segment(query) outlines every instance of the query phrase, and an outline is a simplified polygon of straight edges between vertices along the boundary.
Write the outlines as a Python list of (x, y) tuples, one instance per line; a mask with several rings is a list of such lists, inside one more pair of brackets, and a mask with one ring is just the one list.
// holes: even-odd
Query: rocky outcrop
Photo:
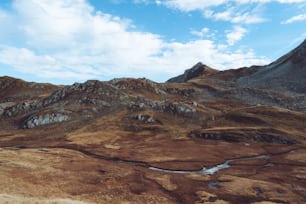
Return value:
[(278, 136), (270, 134), (260, 133), (248, 133), (248, 135), (247, 136), (241, 135), (237, 133), (233, 133), (219, 132), (221, 133), (215, 132), (191, 132), (188, 137), (205, 139), (212, 140), (221, 140), (229, 142), (233, 142), (252, 141), (269, 143), (278, 144), (296, 144), (297, 142), (293, 139), (288, 138), (280, 135)]
[(2, 102), (4, 103), (0, 103), (0, 115), (2, 115), (6, 109), (15, 105), (15, 103), (13, 102)]
[(9, 107), (3, 110), (3, 115), (9, 117), (14, 116), (27, 111), (32, 110), (36, 108), (40, 107), (40, 103), (37, 101), (35, 101), (31, 103), (27, 102), (22, 102), (15, 105), (16, 106)]
[(153, 101), (143, 100), (145, 101), (131, 102), (130, 101), (129, 108), (132, 109), (151, 109), (157, 111), (169, 113), (176, 114), (184, 116), (188, 116), (190, 114), (195, 113), (197, 112), (195, 103), (189, 104), (182, 102), (158, 101)]
[(70, 120), (69, 119), (69, 116), (63, 113), (47, 113), (43, 114), (34, 114), (28, 117), (23, 121), (22, 126), (24, 128), (31, 129), (39, 126), (46, 125), (54, 123), (59, 123)]
[(198, 138), (212, 140), (221, 140), (229, 142), (240, 142), (239, 137), (235, 136), (237, 135), (232, 135), (220, 133), (201, 132), (191, 132), (189, 135), (189, 137), (194, 138)]
[(67, 97), (72, 96), (76, 99), (80, 97), (85, 95), (85, 97), (89, 98), (91, 97), (86, 97), (93, 95), (97, 98), (98, 97), (103, 97), (104, 101), (105, 100), (107, 99), (112, 100), (116, 98), (119, 99), (123, 99), (128, 97), (117, 89), (117, 88), (110, 84), (106, 82), (102, 82), (95, 80), (90, 80), (84, 83), (76, 83), (71, 86), (67, 86), (62, 89), (56, 91), (52, 94), (46, 98), (44, 99), (43, 104), (45, 106), (55, 103)]
[(190, 97), (196, 92), (195, 89), (191, 88), (179, 88), (171, 87), (167, 87), (166, 86), (165, 91), (170, 94), (174, 94), (182, 96), (187, 98)]
[(160, 123), (159, 121), (152, 116), (145, 114), (137, 114), (130, 117), (132, 118), (132, 119), (140, 121), (146, 123)]
[(164, 111), (173, 113), (174, 114), (185, 115), (189, 114), (194, 113), (196, 112), (196, 108), (191, 105), (184, 103), (169, 103), (164, 106)]
[(85, 96), (85, 97), (82, 98), (79, 102), (84, 104), (91, 105), (89, 104), (97, 106), (98, 107), (109, 107), (112, 105), (109, 102), (102, 100), (94, 98), (90, 98)]

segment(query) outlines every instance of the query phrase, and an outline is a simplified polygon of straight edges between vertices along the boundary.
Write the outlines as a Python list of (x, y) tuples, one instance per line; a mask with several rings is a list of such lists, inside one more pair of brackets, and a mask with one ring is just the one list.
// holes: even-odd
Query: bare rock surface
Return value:
[(29, 129), (37, 127), (42, 125), (46, 125), (54, 123), (60, 123), (69, 120), (69, 116), (65, 114), (61, 113), (47, 113), (43, 114), (34, 114), (25, 119), (22, 126), (24, 128), (29, 128)]

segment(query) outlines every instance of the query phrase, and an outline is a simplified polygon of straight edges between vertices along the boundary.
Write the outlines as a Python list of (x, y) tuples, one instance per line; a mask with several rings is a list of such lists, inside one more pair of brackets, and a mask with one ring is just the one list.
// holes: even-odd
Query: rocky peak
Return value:
[(217, 71), (205, 65), (200, 62), (199, 62), (191, 68), (186, 70), (185, 70), (184, 74), (178, 76), (170, 79), (167, 82), (181, 83), (186, 82), (191, 79), (204, 75), (208, 75)]

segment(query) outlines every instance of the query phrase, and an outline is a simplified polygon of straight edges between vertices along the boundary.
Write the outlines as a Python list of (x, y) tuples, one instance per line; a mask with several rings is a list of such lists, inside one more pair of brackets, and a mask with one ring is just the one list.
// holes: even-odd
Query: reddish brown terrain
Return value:
[(283, 203), (306, 203), (306, 48), (306, 40), (299, 47), (267, 66), (256, 66), (234, 70), (218, 71), (199, 63), (180, 76), (171, 79), (165, 83), (158, 83), (145, 79), (122, 78), (104, 82), (91, 80), (81, 84), (77, 83), (70, 86), (57, 86), (49, 84), (31, 83), (8, 77), (0, 77), (0, 203), (171, 203), (252, 203), (256, 204)]

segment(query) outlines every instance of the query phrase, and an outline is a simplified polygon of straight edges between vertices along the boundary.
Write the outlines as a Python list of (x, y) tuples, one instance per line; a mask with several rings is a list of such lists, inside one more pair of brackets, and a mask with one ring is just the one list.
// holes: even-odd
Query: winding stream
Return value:
[(194, 174), (209, 175), (213, 174), (223, 169), (230, 168), (230, 163), (237, 161), (255, 160), (258, 159), (268, 159), (272, 156), (268, 154), (266, 154), (262, 155), (249, 157), (240, 158), (227, 160), (222, 164), (217, 165), (208, 169), (204, 168), (200, 170), (194, 171), (175, 170), (171, 170), (154, 167), (147, 167), (151, 170), (159, 171), (167, 173), (184, 174)]

